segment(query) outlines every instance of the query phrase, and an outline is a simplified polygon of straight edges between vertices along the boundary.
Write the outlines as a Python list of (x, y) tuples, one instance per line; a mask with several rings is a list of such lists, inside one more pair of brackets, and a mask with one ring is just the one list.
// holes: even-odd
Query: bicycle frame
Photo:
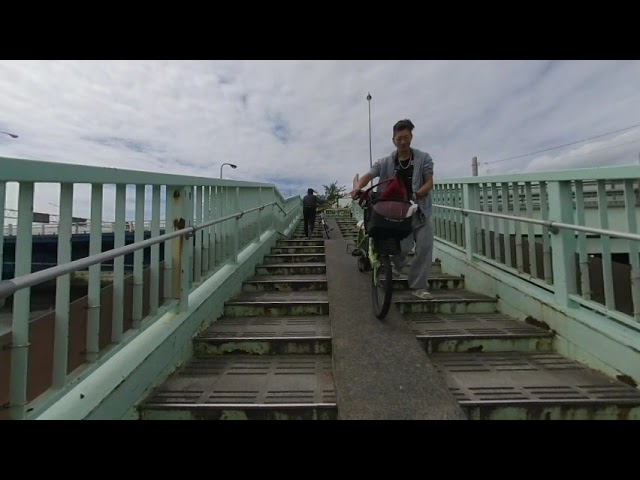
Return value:
[(320, 213), (320, 220), (325, 234), (327, 239), (331, 238), (330, 237), (330, 232), (331, 230), (328, 225), (324, 214), (324, 210), (323, 209)]
[[(392, 254), (399, 252), (399, 240), (392, 239), (388, 240), (373, 238), (366, 232), (364, 219), (359, 226), (355, 249), (351, 254), (358, 257), (358, 267), (361, 272), (371, 271), (372, 291), (372, 298), (375, 316), (379, 319), (384, 319), (390, 308), (393, 290), (393, 283), (391, 263), (390, 258)], [(365, 219), (370, 205), (368, 192), (383, 181), (366, 190), (362, 195), (359, 203), (365, 211)]]

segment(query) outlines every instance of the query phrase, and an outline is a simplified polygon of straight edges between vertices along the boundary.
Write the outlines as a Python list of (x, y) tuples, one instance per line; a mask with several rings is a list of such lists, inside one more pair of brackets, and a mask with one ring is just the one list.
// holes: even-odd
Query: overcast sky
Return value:
[(479, 157), (480, 175), (623, 164), (639, 164), (640, 131), (638, 127), (577, 144), (512, 160), (500, 161), (640, 124), (640, 61), (131, 61), (0, 61), (0, 130), (20, 135), (16, 140), (0, 133), (0, 156), (201, 176), (218, 177), (222, 162), (238, 164), (238, 169), (224, 168), (224, 178), (275, 183), (285, 196), (303, 194), (309, 186), (321, 192), (334, 181), (350, 190), (353, 176), (369, 169), (369, 133), (367, 92), (371, 92), (372, 155), (375, 160), (392, 152), (392, 125), (405, 117), (415, 124), (413, 146), (433, 155), (435, 180), (471, 176), (471, 157)]

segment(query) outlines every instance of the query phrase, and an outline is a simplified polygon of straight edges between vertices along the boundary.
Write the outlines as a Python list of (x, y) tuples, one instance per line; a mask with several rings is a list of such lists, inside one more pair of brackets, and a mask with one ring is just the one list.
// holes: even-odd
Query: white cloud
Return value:
[[(410, 117), (416, 126), (413, 145), (433, 154), (436, 180), (471, 175), (471, 157), (478, 156), (483, 174), (489, 162), (567, 143), (639, 123), (640, 99), (640, 61), (343, 61), (0, 61), (0, 129), (18, 134), (18, 140), (0, 135), (0, 156), (192, 175), (218, 177), (221, 163), (237, 163), (238, 169), (224, 169), (225, 178), (275, 182), (285, 194), (303, 194), (309, 186), (318, 190), (335, 181), (350, 188), (354, 173), (364, 173), (369, 167), (369, 144), (367, 92), (371, 92), (372, 150), (374, 160), (392, 151), (391, 128), (397, 120)], [(491, 173), (627, 163), (637, 163), (639, 128), (624, 135), (606, 137), (569, 148), (491, 165)], [(38, 209), (57, 202), (53, 194), (42, 201)]]

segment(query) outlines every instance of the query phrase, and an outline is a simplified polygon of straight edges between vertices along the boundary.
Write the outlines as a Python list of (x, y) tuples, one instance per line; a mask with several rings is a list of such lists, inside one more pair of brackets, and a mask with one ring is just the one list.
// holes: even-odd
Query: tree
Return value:
[(337, 184), (337, 180), (335, 182), (329, 185), (322, 185), (325, 189), (324, 201), (326, 202), (326, 206), (323, 208), (329, 208), (335, 206), (335, 208), (339, 208), (339, 200), (347, 196), (346, 193), (346, 186), (338, 187)]

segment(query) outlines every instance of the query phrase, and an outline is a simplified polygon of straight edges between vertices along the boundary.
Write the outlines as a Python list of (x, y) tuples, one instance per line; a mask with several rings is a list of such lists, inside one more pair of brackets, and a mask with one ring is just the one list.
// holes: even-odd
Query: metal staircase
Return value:
[[(337, 419), (339, 410), (332, 367), (332, 344), (324, 251), (324, 242), (318, 230), (311, 240), (304, 239), (300, 223), (292, 240), (280, 240), (251, 277), (244, 282), (243, 291), (225, 303), (224, 315), (194, 339), (194, 357), (155, 390), (140, 407), (142, 419), (190, 418), (195, 419)], [(640, 419), (640, 392), (634, 387), (595, 371), (554, 352), (554, 333), (543, 325), (511, 318), (497, 311), (497, 299), (465, 290), (464, 278), (443, 273), (436, 259), (429, 283), (435, 299), (426, 301), (415, 298), (408, 291), (406, 276), (394, 280), (394, 301), (398, 310), (470, 419)], [(355, 219), (339, 217), (336, 222), (344, 238), (355, 236)], [(353, 275), (362, 275), (354, 262)]]

